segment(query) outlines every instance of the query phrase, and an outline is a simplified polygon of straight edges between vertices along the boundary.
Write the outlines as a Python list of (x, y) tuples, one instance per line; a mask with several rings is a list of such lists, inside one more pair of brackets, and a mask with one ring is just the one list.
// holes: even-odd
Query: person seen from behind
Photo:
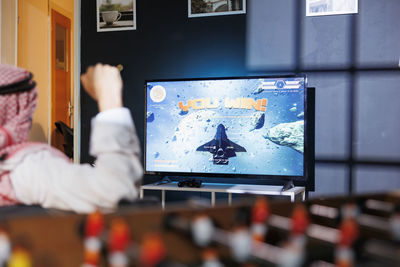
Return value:
[(122, 81), (118, 68), (100, 64), (89, 67), (85, 73), (81, 75), (81, 82), (86, 91), (98, 104), (99, 112), (91, 121), (90, 154), (96, 158), (95, 167), (88, 164), (74, 164), (62, 153), (56, 149), (41, 143), (28, 142), (29, 131), (31, 126), (33, 113), (36, 107), (38, 94), (35, 83), (32, 79), (32, 74), (24, 69), (0, 63), (0, 206), (20, 204), (31, 205), (40, 205), (45, 208), (53, 208), (74, 211), (80, 213), (89, 213), (99, 209), (111, 211), (117, 207), (119, 201), (123, 199), (132, 200), (137, 198), (143, 172), (140, 160), (140, 148), (130, 111), (122, 105)]

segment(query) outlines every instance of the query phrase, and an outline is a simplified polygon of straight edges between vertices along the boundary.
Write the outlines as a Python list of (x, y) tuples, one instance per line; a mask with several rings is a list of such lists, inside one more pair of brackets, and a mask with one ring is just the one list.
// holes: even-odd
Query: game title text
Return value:
[[(266, 98), (262, 99), (242, 98), (237, 98), (233, 99), (229, 98), (225, 98), (224, 103), (225, 108), (234, 109), (247, 109), (249, 110), (253, 108), (258, 111), (266, 111), (267, 102), (268, 102)], [(195, 110), (212, 109), (219, 108), (220, 102), (218, 98), (210, 99), (212, 98), (200, 98), (198, 99), (188, 100), (186, 106), (183, 102), (179, 102), (179, 107), (182, 111), (187, 112), (191, 108)]]

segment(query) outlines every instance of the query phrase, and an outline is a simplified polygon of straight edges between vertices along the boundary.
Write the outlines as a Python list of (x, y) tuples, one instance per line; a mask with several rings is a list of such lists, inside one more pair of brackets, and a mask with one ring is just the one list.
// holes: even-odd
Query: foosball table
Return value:
[(143, 205), (129, 205), (119, 208), (117, 212), (105, 214), (98, 212), (87, 215), (80, 215), (31, 207), (3, 208), (0, 225), (0, 266), (18, 267), (29, 266), (85, 267), (100, 266), (125, 267), (132, 266), (205, 266), (209, 267), (228, 266), (400, 266), (400, 193), (391, 193), (321, 199), (293, 203), (272, 201), (264, 197), (259, 197), (241, 201), (230, 206), (203, 207), (186, 204), (169, 205), (163, 212), (159, 206)]

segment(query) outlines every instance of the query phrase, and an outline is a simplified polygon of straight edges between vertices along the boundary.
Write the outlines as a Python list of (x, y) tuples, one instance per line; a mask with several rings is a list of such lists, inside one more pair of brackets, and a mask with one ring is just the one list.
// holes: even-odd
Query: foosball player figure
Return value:
[(340, 230), (340, 234), (337, 246), (335, 253), (335, 262), (336, 266), (341, 267), (350, 267), (355, 265), (355, 257), (354, 253), (353, 246), (359, 235), (359, 228), (356, 220), (352, 218), (348, 218), (341, 223)]
[(33, 266), (31, 258), (31, 254), (27, 249), (22, 246), (18, 246), (18, 244), (13, 250), (7, 265), (9, 267), (31, 267)]
[(6, 266), (5, 264), (9, 259), (11, 252), (11, 243), (9, 237), (9, 236), (5, 230), (1, 229), (0, 230), (0, 266), (2, 267)]
[(306, 256), (306, 252), (305, 248), (307, 239), (306, 238), (306, 232), (310, 222), (309, 216), (307, 210), (303, 204), (296, 204), (293, 210), (291, 218), (291, 228), (289, 238), (282, 247), (282, 250), (279, 256), (278, 263), (279, 266), (291, 266), (293, 267), (302, 266), (305, 260)]
[(96, 267), (99, 265), (102, 243), (100, 237), (104, 229), (104, 218), (102, 214), (98, 211), (95, 212), (88, 215), (86, 220), (84, 232), (85, 233), (84, 242), (84, 263), (81, 267)]
[(158, 233), (147, 233), (143, 238), (140, 250), (139, 261), (139, 266), (144, 267), (154, 267), (163, 266), (166, 260), (166, 247), (162, 238)]
[(291, 230), (291, 236), (298, 236), (305, 235), (310, 222), (309, 216), (305, 206), (302, 204), (296, 204), (292, 213), (291, 220), (292, 225)]
[(129, 227), (125, 220), (121, 218), (114, 218), (111, 222), (109, 235), (108, 240), (108, 253), (109, 251), (108, 259), (110, 267), (127, 267), (129, 263), (129, 259), (127, 255), (127, 250), (130, 245), (131, 241), (131, 235)]
[[(393, 239), (396, 243), (400, 250), (400, 207), (398, 206), (396, 207), (395, 207), (394, 211), (389, 220), (391, 235)], [(399, 253), (400, 255), (400, 251), (399, 249)]]
[(251, 254), (253, 247), (251, 234), (248, 227), (244, 225), (240, 226), (236, 226), (232, 231), (230, 234), (229, 239), (230, 247), (232, 256), (237, 262), (242, 263), (246, 262)]
[(235, 261), (242, 264), (246, 262), (251, 254), (253, 247), (252, 237), (250, 231), (249, 226), (251, 222), (251, 214), (249, 209), (245, 208), (239, 208), (236, 212), (233, 222), (232, 229), (229, 235), (229, 243), (232, 256)]
[(264, 197), (259, 197), (256, 201), (252, 209), (252, 216), (251, 229), (253, 240), (263, 242), (265, 239), (266, 234), (268, 230), (267, 223), (270, 213), (268, 202), (266, 198)]
[(215, 231), (213, 222), (212, 221), (210, 217), (204, 214), (199, 214), (194, 217), (191, 222), (191, 232), (193, 240), (195, 244), (201, 247), (205, 247), (209, 245), (211, 242)]
[(351, 218), (352, 219), (357, 219), (357, 218), (360, 213), (360, 209), (358, 204), (354, 202), (350, 202), (345, 204), (341, 207), (341, 221), (343, 221)]
[(202, 258), (203, 262), (201, 266), (202, 267), (224, 267), (224, 266), (219, 260), (218, 254), (216, 249), (211, 247), (203, 250), (202, 254)]

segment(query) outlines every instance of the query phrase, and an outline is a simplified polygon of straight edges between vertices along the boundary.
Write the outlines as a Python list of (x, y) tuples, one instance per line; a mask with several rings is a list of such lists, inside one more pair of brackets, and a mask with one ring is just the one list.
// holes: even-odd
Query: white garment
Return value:
[(54, 156), (51, 151), (43, 150), (25, 156), (21, 164), (11, 171), (10, 176), (17, 198), (21, 203), (29, 205), (38, 204), (46, 208), (54, 208), (74, 211), (80, 213), (88, 213), (98, 209), (107, 210), (114, 209), (121, 199), (133, 200), (138, 197), (139, 187), (143, 172), (140, 160), (140, 146), (129, 110), (125, 108), (119, 108), (99, 113), (92, 121), (92, 129), (90, 143), (90, 154), (96, 158), (95, 167), (85, 164), (75, 164), (64, 158)]

